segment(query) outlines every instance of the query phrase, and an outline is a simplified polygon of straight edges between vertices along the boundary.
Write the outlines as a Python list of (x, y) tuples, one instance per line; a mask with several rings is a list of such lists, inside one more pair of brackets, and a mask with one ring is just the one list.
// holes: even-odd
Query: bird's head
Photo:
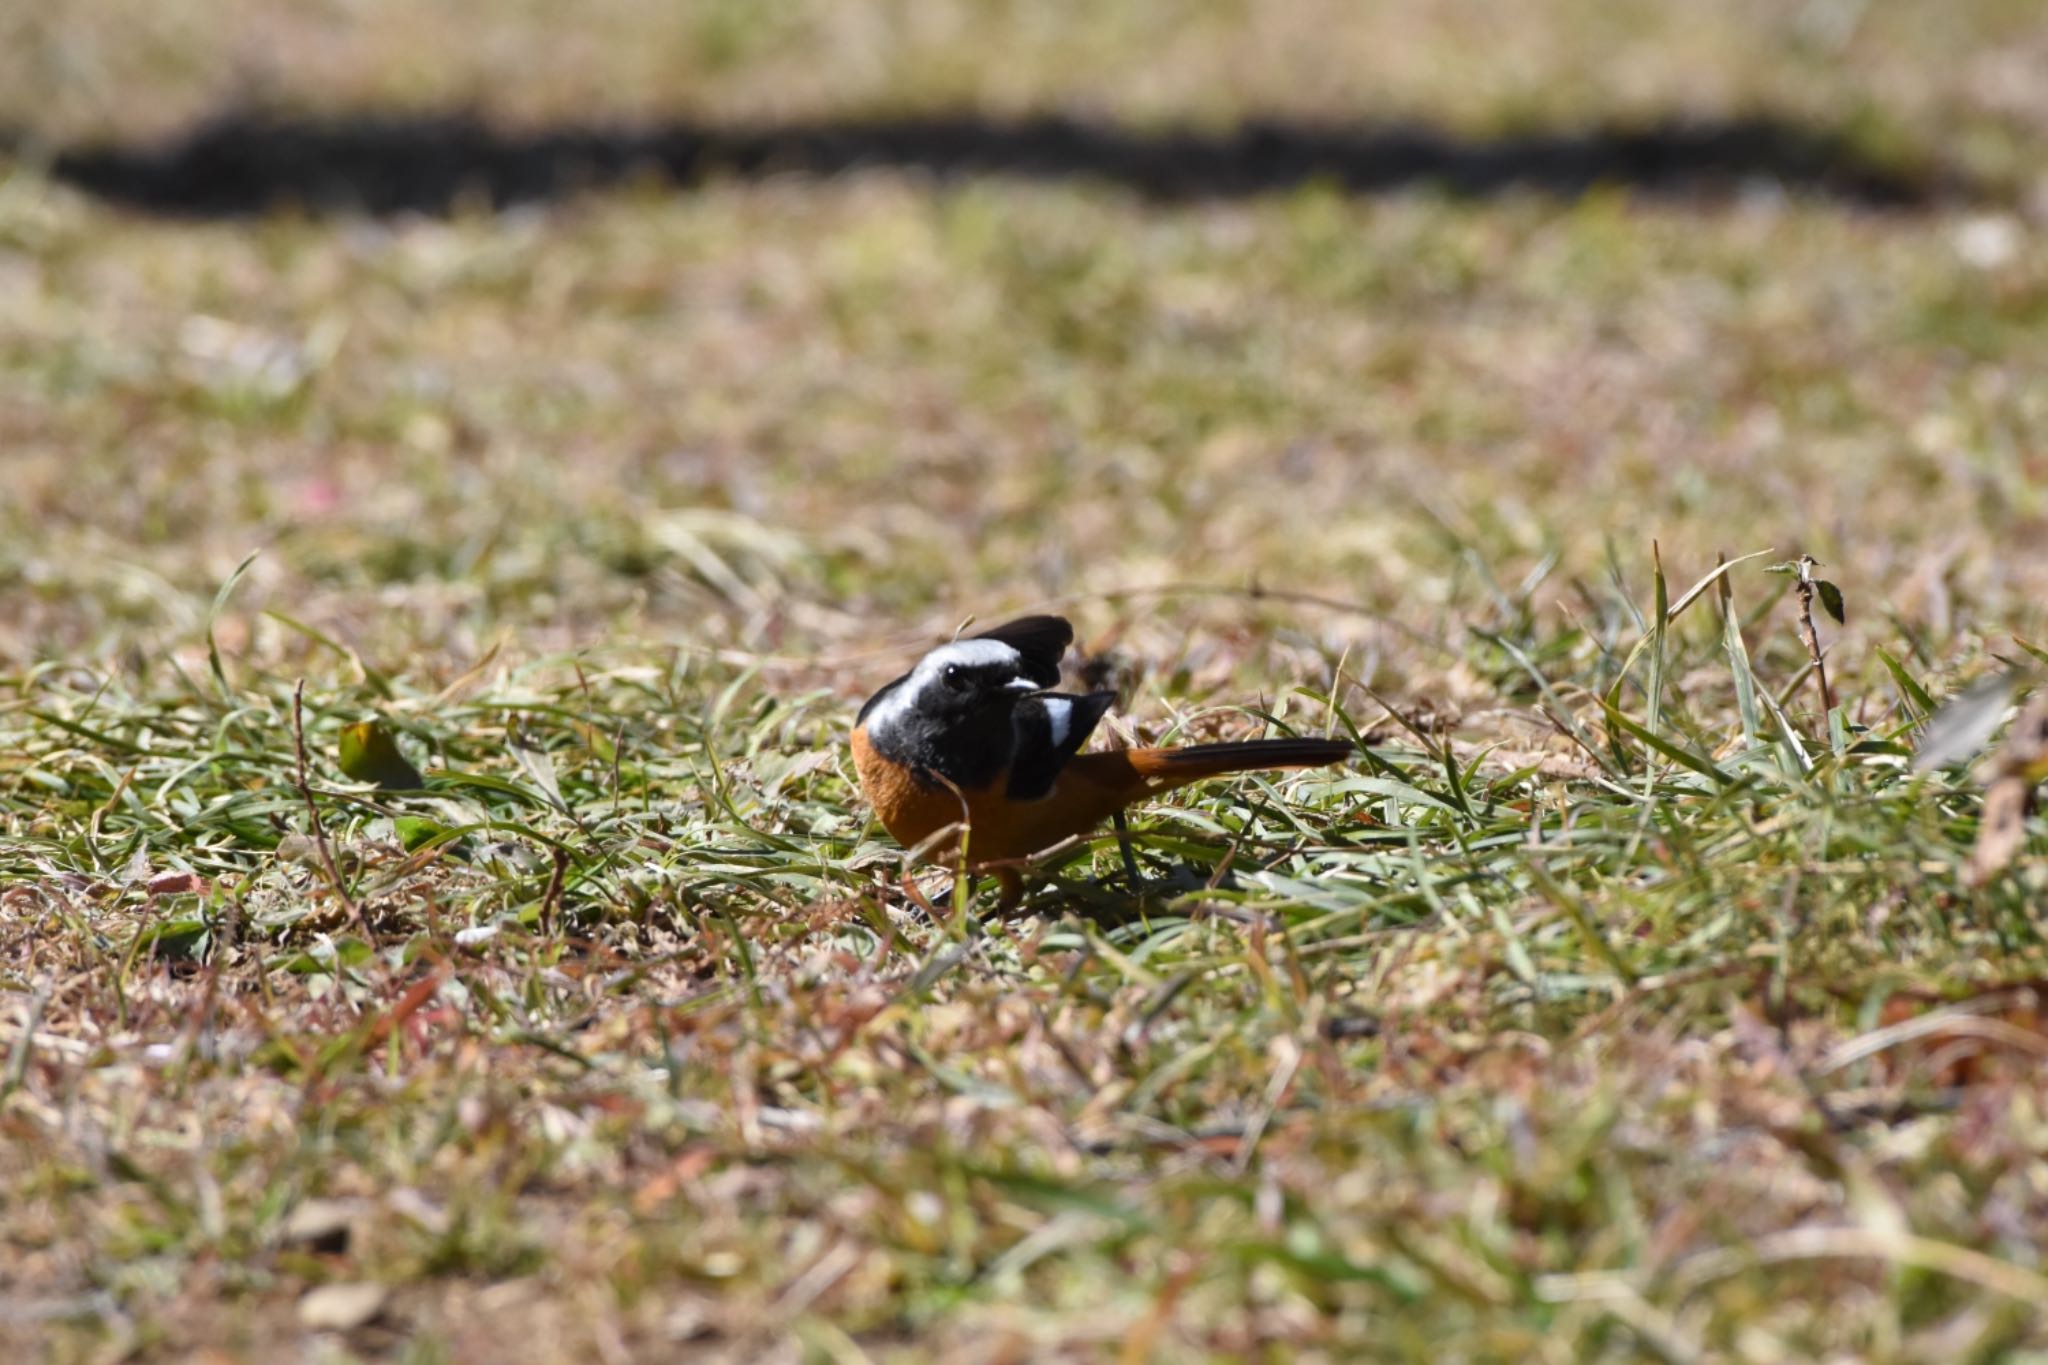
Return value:
[(1011, 710), (1019, 701), (1043, 691), (1057, 677), (1045, 682), (1016, 648), (999, 640), (976, 638), (950, 642), (931, 651), (907, 674), (874, 698), (864, 717), (872, 730), (914, 718), (921, 726), (941, 730), (974, 723)]
[(1042, 615), (1016, 619), (973, 637), (953, 640), (928, 652), (911, 671), (886, 686), (864, 705), (859, 718), (874, 736), (905, 726), (931, 736), (965, 727), (978, 729), (998, 720), (1005, 721), (1019, 702), (1059, 684), (1061, 656), (1072, 639), (1072, 628), (1064, 618)]

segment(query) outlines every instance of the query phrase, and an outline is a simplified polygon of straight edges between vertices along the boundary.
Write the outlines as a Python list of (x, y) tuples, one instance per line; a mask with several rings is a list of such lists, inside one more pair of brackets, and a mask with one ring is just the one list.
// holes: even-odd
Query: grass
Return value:
[[(1338, 1358), (1999, 1361), (2048, 1354), (2048, 1106), (2042, 829), (1984, 885), (1965, 875), (1984, 800), (1966, 764), (1910, 770), (1930, 707), (2048, 639), (2045, 249), (2024, 178), (2042, 144), (2038, 98), (1997, 75), (2042, 34), (2024, 5), (1834, 10), (1527, 6), (1478, 49), (1462, 6), (1409, 6), (1337, 31), (1308, 0), (1183, 23), (1147, 5), (1041, 25), (1027, 10), (706, 8), (560, 32), (551, 10), (476, 17), (460, 7), (376, 7), (316, 62), (317, 6), (255, 6), (238, 26), (98, 0), (27, 19), (5, 116), (46, 141), (157, 135), (234, 101), (237, 52), (309, 108), (472, 106), (511, 123), (683, 107), (716, 118), (940, 108), (1077, 109), (1124, 121), (1402, 116), (1468, 135), (1683, 111), (1811, 118), (1910, 168), (1937, 154), (1981, 184), (1974, 197), (1885, 213), (1813, 195), (1349, 196), (1323, 184), (1230, 201), (1158, 204), (1103, 183), (865, 173), (634, 186), (508, 214), (187, 222), (127, 214), (65, 186), (33, 146), (0, 168), (0, 1068), (0, 1342), (50, 1358), (630, 1359)], [(969, 615), (1065, 610), (1144, 739), (1290, 727), (1366, 738), (1350, 769), (1200, 787), (1135, 819), (1148, 892), (1131, 896), (1106, 839), (1075, 852), (1020, 917), (905, 870), (858, 797), (842, 737), (858, 700)], [(1809, 551), (1845, 591), (1848, 623), (1820, 622), (1836, 709), (1825, 713), (1780, 562)], [(341, 764), (370, 721), (425, 775), (421, 791), (353, 779)], [(369, 1285), (351, 1314), (312, 1291)]]

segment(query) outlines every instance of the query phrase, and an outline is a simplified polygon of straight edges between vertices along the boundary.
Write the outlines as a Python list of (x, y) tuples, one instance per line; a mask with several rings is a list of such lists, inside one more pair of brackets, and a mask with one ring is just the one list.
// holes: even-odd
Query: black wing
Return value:
[(1073, 630), (1066, 618), (1050, 615), (1035, 615), (1017, 619), (978, 634), (975, 638), (996, 640), (1014, 647), (1023, 658), (1025, 676), (1042, 687), (1052, 687), (1059, 683), (1061, 658), (1073, 639)]
[(1117, 695), (1113, 692), (1098, 692), (1084, 695), (1042, 694), (1019, 703), (1015, 712), (1015, 746), (1006, 788), (1007, 797), (1017, 800), (1035, 800), (1048, 794), (1062, 768), (1082, 747)]

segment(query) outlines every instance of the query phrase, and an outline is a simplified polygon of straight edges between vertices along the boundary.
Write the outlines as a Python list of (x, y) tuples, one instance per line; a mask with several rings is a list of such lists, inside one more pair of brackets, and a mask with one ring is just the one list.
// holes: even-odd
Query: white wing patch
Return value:
[(1073, 706), (1071, 701), (1061, 698), (1040, 698), (1040, 703), (1049, 719), (1051, 744), (1056, 750), (1064, 744), (1071, 730)]

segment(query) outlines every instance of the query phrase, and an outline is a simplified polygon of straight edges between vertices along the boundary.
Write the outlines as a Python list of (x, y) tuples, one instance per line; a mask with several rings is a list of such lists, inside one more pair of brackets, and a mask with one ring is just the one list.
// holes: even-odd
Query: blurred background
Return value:
[[(75, 0), (0, 13), (0, 654), (26, 659), (190, 642), (217, 584), (259, 547), (244, 593), (391, 662), (456, 667), (509, 627), (535, 652), (617, 639), (690, 639), (796, 651), (1018, 606), (1193, 584), (1312, 592), (1430, 633), (1572, 595), (1574, 579), (1642, 573), (1653, 538), (1686, 580), (1722, 551), (1805, 549), (1938, 642), (1963, 601), (2023, 623), (2040, 591), (2047, 355), (2048, 21), (2033, 0), (1478, 3), (763, 3)], [(316, 648), (258, 617), (243, 647)]]

